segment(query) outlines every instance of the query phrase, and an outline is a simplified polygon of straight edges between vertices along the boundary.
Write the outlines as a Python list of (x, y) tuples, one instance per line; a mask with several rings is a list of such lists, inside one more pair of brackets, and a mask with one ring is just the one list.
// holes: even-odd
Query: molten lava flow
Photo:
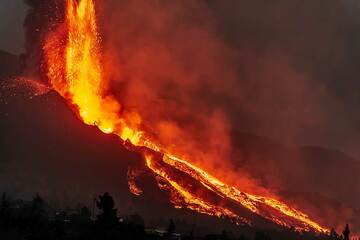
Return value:
[(168, 183), (168, 185), (172, 187), (171, 189), (175, 190), (176, 197), (174, 195), (172, 201), (175, 207), (181, 208), (184, 203), (187, 208), (203, 213), (219, 217), (227, 217), (235, 221), (240, 220), (240, 217), (236, 215), (236, 214), (225, 208), (213, 205), (195, 196), (191, 193), (185, 189), (179, 184), (159, 166), (153, 161), (153, 157), (150, 155), (145, 155), (146, 163), (147, 167)]
[[(67, 8), (65, 22), (56, 32), (50, 34), (44, 47), (48, 69), (47, 74), (54, 89), (68, 101), (77, 115), (85, 124), (97, 126), (104, 133), (118, 135), (125, 142), (132, 144), (134, 150), (147, 149), (145, 155), (146, 165), (157, 177), (163, 181), (172, 194), (171, 202), (178, 208), (184, 207), (213, 216), (230, 218), (237, 223), (250, 223), (245, 219), (239, 216), (236, 212), (221, 204), (212, 201), (192, 190), (190, 185), (178, 179), (168, 168), (178, 171), (190, 177), (205, 189), (220, 198), (230, 201), (282, 226), (291, 227), (301, 231), (312, 230), (325, 233), (330, 231), (310, 219), (307, 215), (275, 199), (246, 193), (224, 183), (188, 161), (177, 157), (144, 133), (141, 129), (141, 119), (138, 114), (125, 111), (114, 97), (108, 93), (108, 89), (102, 73), (100, 41), (97, 29), (94, 0), (67, 0)], [(130, 184), (134, 193), (140, 195), (140, 191), (131, 179)], [(163, 156), (160, 160), (154, 161), (155, 155)]]
[(136, 170), (129, 168), (127, 172), (127, 176), (129, 188), (130, 192), (137, 196), (141, 195), (143, 193), (142, 189), (139, 188), (136, 183), (136, 178), (139, 174)]

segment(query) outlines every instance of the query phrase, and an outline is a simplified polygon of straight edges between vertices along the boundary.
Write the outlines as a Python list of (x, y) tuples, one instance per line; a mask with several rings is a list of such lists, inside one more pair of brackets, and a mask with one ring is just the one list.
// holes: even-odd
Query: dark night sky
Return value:
[[(360, 140), (360, 113), (359, 109), (360, 97), (359, 65), (360, 61), (360, 2), (351, 0), (342, 1), (330, 0), (302, 1), (298, 0), (256, 1), (243, 1), (229, 0), (224, 4), (220, 1), (211, 1), (214, 11), (229, 42), (248, 58), (242, 62), (245, 73), (252, 71), (261, 73), (266, 76), (254, 74), (256, 80), (249, 80), (255, 87), (260, 89), (257, 98), (259, 108), (264, 107), (270, 109), (268, 113), (263, 114), (266, 110), (259, 114), (264, 119), (268, 119), (270, 127), (264, 131), (269, 133), (272, 137), (283, 132), (290, 133), (291, 129), (290, 125), (294, 124), (297, 133), (286, 140), (291, 142), (294, 137), (301, 144), (323, 145), (329, 147), (343, 150), (359, 158), (360, 154), (358, 147)], [(281, 109), (278, 114), (272, 110), (285, 102), (289, 103), (289, 110)], [(253, 111), (258, 111), (256, 103)], [(290, 72), (286, 71), (284, 67), (289, 67)], [(277, 127), (288, 126), (283, 129)]]
[[(0, 0), (0, 14), (1, 18), (0, 25), (1, 34), (0, 43), (0, 49), (13, 53), (17, 54), (23, 52), (24, 37), (23, 30), (22, 26), (24, 18), (26, 14), (26, 7), (22, 0)], [(4, 38), (5, 32), (7, 37)]]

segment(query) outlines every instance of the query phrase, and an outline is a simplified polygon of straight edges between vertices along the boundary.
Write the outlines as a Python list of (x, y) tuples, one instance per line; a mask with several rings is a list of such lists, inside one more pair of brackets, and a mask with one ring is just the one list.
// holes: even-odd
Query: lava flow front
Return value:
[[(312, 220), (304, 213), (291, 207), (286, 204), (275, 199), (246, 193), (226, 184), (198, 167), (192, 164), (190, 160), (181, 159), (157, 142), (155, 137), (150, 137), (143, 129), (141, 118), (137, 113), (126, 111), (114, 97), (109, 93), (107, 85), (103, 78), (101, 59), (100, 39), (97, 29), (95, 8), (93, 0), (67, 0), (67, 4), (64, 23), (54, 32), (50, 33), (45, 44), (44, 49), (47, 67), (47, 75), (54, 90), (67, 100), (74, 111), (85, 124), (97, 126), (104, 133), (117, 135), (128, 148), (143, 153), (146, 167), (151, 170), (158, 180), (159, 187), (169, 190), (172, 202), (176, 208), (184, 207), (213, 216), (228, 218), (239, 224), (250, 222), (237, 213), (236, 209), (245, 208), (249, 211), (284, 227), (292, 227), (300, 231), (314, 231), (328, 234), (329, 230)], [(185, 179), (190, 179), (204, 190), (198, 191)], [(201, 193), (205, 190), (220, 200), (216, 201)], [(221, 200), (226, 200), (232, 204), (225, 205)], [(134, 188), (137, 194), (141, 194), (141, 190)]]

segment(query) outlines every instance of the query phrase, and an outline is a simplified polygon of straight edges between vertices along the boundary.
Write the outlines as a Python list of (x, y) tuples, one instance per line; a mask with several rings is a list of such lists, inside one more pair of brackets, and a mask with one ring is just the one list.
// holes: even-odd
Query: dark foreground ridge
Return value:
[(192, 230), (185, 232), (178, 231), (179, 227), (187, 223), (178, 220), (168, 219), (166, 226), (148, 226), (140, 215), (136, 214), (126, 215), (119, 215), (113, 197), (107, 192), (96, 197), (93, 206), (87, 206), (83, 204), (79, 204), (73, 208), (69, 207), (66, 209), (57, 208), (48, 203), (40, 196), (36, 195), (31, 201), (17, 200), (11, 199), (3, 192), (0, 203), (0, 239), (6, 240), (21, 239), (36, 239), (40, 240), (57, 239), (88, 239), (86, 240), (99, 239), (103, 240), (112, 239), (155, 239), (190, 240), (194, 239), (215, 240), (227, 240), (238, 239), (244, 240), (248, 239), (261, 240), (281, 239), (318, 240), (350, 240), (350, 230), (347, 224), (341, 236), (333, 230), (329, 236), (325, 235), (316, 235), (312, 233), (300, 233), (289, 230), (274, 231), (270, 232), (259, 231), (255, 231), (251, 234), (244, 231), (243, 234), (236, 234), (224, 230), (218, 233), (213, 233), (209, 227), (207, 234), (199, 235)]

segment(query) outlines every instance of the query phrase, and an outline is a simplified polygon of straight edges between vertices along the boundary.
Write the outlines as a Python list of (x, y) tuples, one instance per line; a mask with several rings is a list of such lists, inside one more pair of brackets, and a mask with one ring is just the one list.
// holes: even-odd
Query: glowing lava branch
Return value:
[[(97, 126), (102, 132), (114, 134), (135, 146), (142, 147), (163, 156), (161, 160), (164, 164), (190, 176), (206, 188), (220, 197), (231, 201), (261, 216), (285, 227), (294, 227), (298, 230), (313, 230), (318, 232), (329, 233), (328, 229), (321, 226), (303, 213), (275, 199), (248, 194), (224, 183), (188, 161), (178, 158), (150, 139), (140, 130), (141, 120), (138, 114), (123, 110), (117, 100), (107, 92), (108, 88), (103, 79), (101, 57), (100, 40), (97, 29), (95, 9), (93, 0), (67, 0), (65, 22), (56, 32), (49, 34), (44, 48), (48, 71), (47, 75), (53, 88), (69, 102), (75, 112), (85, 124)], [(192, 192), (190, 188), (178, 181), (159, 164), (154, 161), (151, 153), (145, 156), (147, 166), (157, 177), (162, 179), (170, 189), (176, 195), (172, 202), (176, 207), (184, 207), (213, 216), (230, 218), (237, 223), (248, 222), (229, 209), (206, 200)], [(132, 182), (129, 183), (133, 192), (141, 195), (141, 190)]]
[(247, 220), (240, 217), (231, 211), (225, 208), (220, 206), (216, 206), (199, 198), (188, 191), (178, 183), (169, 175), (158, 166), (154, 162), (151, 155), (145, 155), (146, 163), (147, 167), (150, 169), (160, 177), (166, 181), (176, 192), (179, 197), (173, 200), (175, 207), (179, 208), (183, 207), (181, 203), (185, 204), (187, 208), (194, 210), (198, 212), (203, 213), (214, 216), (221, 217), (227, 217), (233, 220), (237, 223), (249, 223)]
[(136, 170), (129, 168), (127, 172), (128, 183), (130, 192), (138, 196), (142, 194), (143, 193), (142, 189), (139, 188), (136, 183), (136, 178), (139, 174)]

